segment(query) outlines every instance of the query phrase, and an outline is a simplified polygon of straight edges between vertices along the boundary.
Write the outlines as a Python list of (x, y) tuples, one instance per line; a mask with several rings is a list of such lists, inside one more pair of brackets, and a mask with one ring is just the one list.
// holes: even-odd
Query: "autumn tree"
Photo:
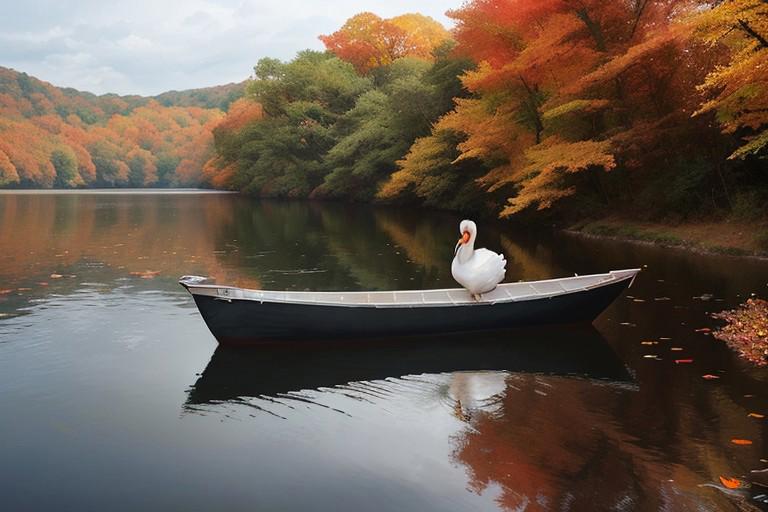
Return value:
[(407, 14), (387, 20), (369, 12), (365, 12), (352, 16), (335, 34), (319, 36), (327, 49), (342, 59), (353, 64), (359, 73), (366, 74), (372, 70), (392, 63), (399, 58), (410, 56), (425, 59), (431, 59), (432, 51), (442, 43), (450, 38), (449, 33), (437, 22), (431, 18), (418, 14)]
[(725, 46), (730, 54), (726, 64), (716, 68), (709, 73), (700, 89), (709, 95), (708, 99), (696, 113), (700, 114), (715, 111), (724, 132), (738, 135), (744, 142), (729, 158), (744, 158), (751, 155), (765, 156), (768, 145), (768, 2), (761, 0), (728, 0), (715, 3), (712, 8), (701, 13), (691, 21), (696, 36), (712, 47)]
[(51, 156), (51, 162), (56, 171), (56, 185), (60, 187), (72, 187), (83, 184), (78, 173), (78, 169), (77, 160), (75, 155), (71, 148), (64, 146), (54, 150)]

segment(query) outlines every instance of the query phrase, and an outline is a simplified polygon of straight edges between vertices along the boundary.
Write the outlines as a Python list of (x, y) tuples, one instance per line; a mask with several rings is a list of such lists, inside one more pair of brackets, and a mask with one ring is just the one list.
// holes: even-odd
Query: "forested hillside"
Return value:
[(641, 0), (473, 0), (447, 14), (456, 21), (451, 33), (432, 20), (415, 14), (385, 20), (368, 12), (353, 17), (335, 33), (321, 37), (329, 52), (302, 51), (291, 63), (262, 58), (234, 119), (214, 129), (217, 155), (205, 172), (218, 186), (266, 196), (327, 197), (369, 201), (416, 201), (440, 207), (492, 211), (502, 216), (542, 212), (581, 217), (609, 212), (630, 212), (646, 219), (681, 219), (723, 215), (764, 216), (768, 198), (768, 4), (763, 0), (697, 1)]
[(0, 68), (0, 186), (39, 187), (97, 187), (198, 186), (202, 180), (202, 167), (212, 154), (212, 129), (223, 117), (222, 109), (242, 94), (243, 83), (205, 89), (166, 93), (155, 98), (109, 95), (98, 96), (70, 89), (63, 89), (11, 69)]

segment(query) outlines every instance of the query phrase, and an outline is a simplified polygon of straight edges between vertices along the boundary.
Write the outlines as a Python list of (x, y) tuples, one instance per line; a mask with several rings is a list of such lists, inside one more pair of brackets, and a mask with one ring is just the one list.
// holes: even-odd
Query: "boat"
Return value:
[(424, 290), (328, 292), (324, 291), (272, 291), (247, 289), (208, 283), (206, 277), (184, 276), (178, 281), (192, 296), (206, 324), (221, 345), (244, 345), (273, 342), (386, 337), (496, 330), (543, 325), (585, 323), (591, 322), (627, 288), (631, 285), (640, 269), (629, 269), (597, 274), (543, 280), (500, 284), (493, 290), (475, 298), (467, 290), (458, 288)]

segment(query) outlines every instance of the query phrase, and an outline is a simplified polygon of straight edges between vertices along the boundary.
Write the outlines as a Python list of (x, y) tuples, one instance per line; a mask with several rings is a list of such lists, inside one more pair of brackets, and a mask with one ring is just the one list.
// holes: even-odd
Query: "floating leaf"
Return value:
[(676, 359), (675, 362), (677, 364), (686, 364), (693, 363), (693, 359)]
[(59, 279), (65, 276), (56, 273), (54, 273), (49, 276), (52, 279)]
[(142, 271), (130, 272), (130, 275), (136, 276), (141, 278), (144, 279), (152, 279), (161, 273), (159, 272), (161, 271), (156, 271), (144, 270), (146, 271)]
[(744, 439), (735, 438), (731, 440), (732, 444), (743, 446), (751, 445), (754, 443), (750, 440)]
[(760, 419), (766, 418), (765, 417), (765, 415), (759, 413), (751, 412), (746, 416), (753, 418)]
[(670, 350), (673, 351), (683, 351), (683, 348), (681, 347), (671, 347)]
[(0, 295), (3, 295), (11, 293), (15, 290), (13, 289), (0, 289)]
[(648, 340), (650, 341), (643, 341), (642, 340), (641, 345), (655, 345), (659, 343), (656, 341), (652, 341)]
[(708, 380), (712, 380), (719, 379), (720, 377), (716, 375), (710, 374), (706, 374), (702, 376), (703, 379)]
[(712, 331), (711, 330), (710, 328), (703, 327), (705, 328), (699, 328), (694, 330), (694, 332), (704, 333), (708, 333)]
[(735, 478), (731, 478), (723, 476), (719, 477), (721, 483), (728, 489), (736, 489), (742, 487), (742, 483), (739, 479)]

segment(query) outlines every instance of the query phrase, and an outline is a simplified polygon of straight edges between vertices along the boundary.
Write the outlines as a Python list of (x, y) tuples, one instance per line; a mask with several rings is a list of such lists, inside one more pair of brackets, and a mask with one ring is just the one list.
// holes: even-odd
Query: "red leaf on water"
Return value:
[(719, 478), (721, 483), (728, 489), (736, 489), (742, 486), (742, 484), (740, 480), (736, 478), (732, 478), (721, 476)]
[(710, 374), (706, 374), (702, 376), (703, 379), (710, 380), (719, 379), (720, 377), (716, 375)]
[(693, 363), (693, 359), (676, 359), (675, 362), (677, 364), (684, 364)]

